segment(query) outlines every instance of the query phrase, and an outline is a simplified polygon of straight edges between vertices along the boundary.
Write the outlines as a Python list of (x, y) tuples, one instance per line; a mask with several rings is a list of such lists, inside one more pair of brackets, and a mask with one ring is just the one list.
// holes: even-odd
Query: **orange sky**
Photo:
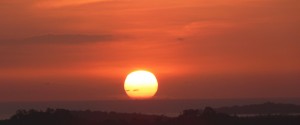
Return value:
[(300, 35), (300, 2), (296, 0), (170, 0), (163, 1), (159, 0), (21, 0), (0, 0), (0, 100), (4, 101), (77, 100), (119, 99), (126, 99), (123, 87), (123, 82), (127, 73), (137, 69), (147, 69), (157, 75), (159, 82), (159, 88), (156, 98), (231, 98), (300, 97), (299, 91), (300, 87)]

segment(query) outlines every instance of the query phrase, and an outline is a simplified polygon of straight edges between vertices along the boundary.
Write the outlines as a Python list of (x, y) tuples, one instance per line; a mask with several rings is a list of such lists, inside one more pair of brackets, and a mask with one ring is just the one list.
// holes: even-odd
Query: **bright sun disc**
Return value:
[(124, 84), (124, 88), (128, 96), (133, 99), (147, 99), (151, 98), (156, 94), (158, 87), (158, 83), (156, 78), (155, 75), (150, 72), (142, 70), (138, 70), (140, 71), (135, 71), (131, 73), (127, 76)]

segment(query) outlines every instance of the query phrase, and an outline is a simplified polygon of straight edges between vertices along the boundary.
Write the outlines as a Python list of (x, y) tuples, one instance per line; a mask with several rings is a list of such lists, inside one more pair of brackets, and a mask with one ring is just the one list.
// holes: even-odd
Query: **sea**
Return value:
[(208, 106), (215, 108), (226, 106), (246, 105), (253, 104), (260, 104), (268, 102), (278, 103), (295, 104), (300, 105), (300, 98), (270, 98), (266, 99), (171, 99), (149, 100), (111, 100), (89, 101), (61, 101), (27, 102), (0, 102), (0, 118), (1, 120), (5, 119), (9, 119), (17, 110), (21, 109), (30, 110), (28, 109), (42, 110), (46, 110), (47, 108), (60, 109), (76, 110), (77, 111), (81, 110), (102, 111), (110, 112), (135, 113), (150, 114), (159, 115), (163, 115), (171, 117), (175, 117), (181, 114), (183, 110), (188, 109), (202, 109)]

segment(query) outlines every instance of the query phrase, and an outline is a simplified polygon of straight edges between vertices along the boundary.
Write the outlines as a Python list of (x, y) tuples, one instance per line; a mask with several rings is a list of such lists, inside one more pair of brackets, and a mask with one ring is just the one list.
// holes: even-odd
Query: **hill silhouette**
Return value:
[[(19, 110), (9, 119), (0, 121), (0, 125), (300, 125), (300, 116), (292, 115), (261, 115), (250, 117), (241, 117), (229, 115), (224, 113), (220, 113), (210, 107), (206, 107), (204, 110), (196, 109), (189, 109), (185, 110), (177, 117), (170, 117), (159, 115), (149, 115), (134, 113), (120, 113), (112, 112), (92, 111), (88, 110), (84, 111), (73, 111), (62, 109), (50, 109), (50, 108), (45, 111), (29, 110)], [(275, 105), (266, 103), (261, 105), (256, 105), (259, 107), (266, 105)], [(253, 106), (243, 106), (236, 109), (243, 109), (243, 107), (249, 108), (247, 107), (254, 107)], [(218, 108), (223, 109), (229, 110), (231, 108)]]
[(300, 107), (299, 105), (289, 104), (275, 103), (269, 102), (265, 102), (267, 103), (259, 104), (254, 104), (242, 106), (238, 106), (224, 107), (214, 109), (218, 112), (220, 112), (230, 114), (258, 114), (262, 115), (273, 114), (299, 114), (300, 112)]

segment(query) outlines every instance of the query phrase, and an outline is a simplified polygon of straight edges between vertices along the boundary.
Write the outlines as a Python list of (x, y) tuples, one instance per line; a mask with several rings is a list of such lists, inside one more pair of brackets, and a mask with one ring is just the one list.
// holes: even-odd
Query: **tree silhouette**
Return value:
[(0, 125), (300, 125), (300, 116), (282, 115), (267, 115), (251, 117), (242, 117), (232, 116), (225, 114), (216, 112), (213, 108), (207, 106), (204, 110), (192, 109), (184, 110), (180, 116), (176, 117), (170, 117), (154, 115), (148, 115), (133, 113), (120, 113), (112, 112), (92, 111), (88, 110), (84, 111), (71, 111), (63, 109), (52, 109), (48, 108), (46, 111), (28, 110), (18, 110), (10, 119), (6, 120), (0, 120)]

